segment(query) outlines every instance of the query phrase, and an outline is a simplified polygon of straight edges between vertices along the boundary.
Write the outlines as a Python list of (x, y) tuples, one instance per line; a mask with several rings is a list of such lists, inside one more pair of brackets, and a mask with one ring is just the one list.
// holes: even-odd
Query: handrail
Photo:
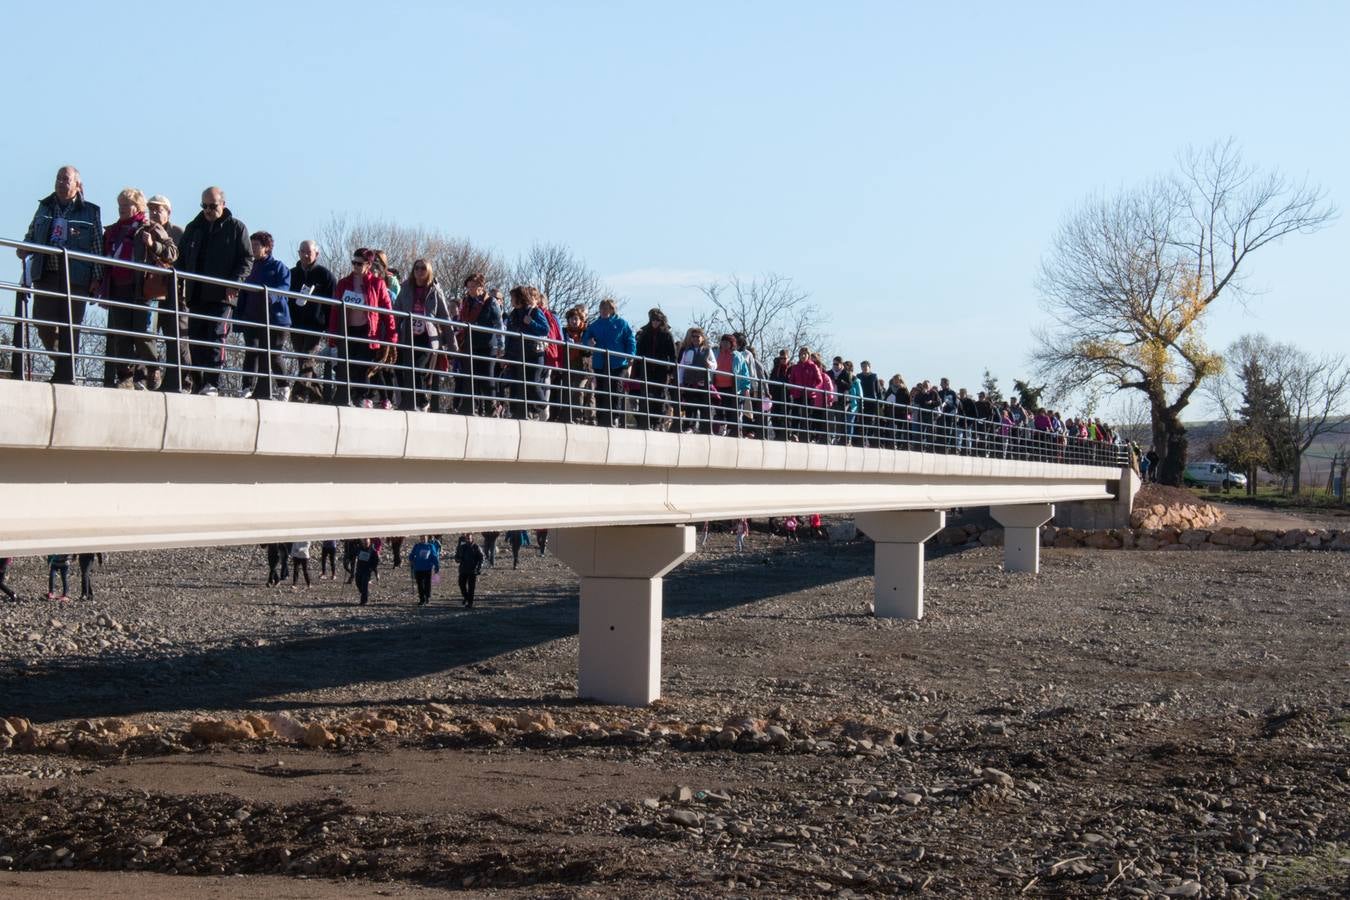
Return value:
[[(0, 238), (0, 246), (61, 258), (64, 277), (60, 291), (0, 279), (0, 290), (16, 294), (14, 315), (0, 315), (0, 323), (13, 325), (11, 341), (0, 345), (15, 357), (14, 373), (21, 376), (36, 361), (69, 356), (71, 382), (82, 360), (104, 364), (105, 374), (117, 368), (173, 369), (177, 386), (186, 375), (206, 385), (219, 378), (253, 380), (252, 393), (268, 398), (273, 379), (283, 382), (282, 398), (296, 384), (330, 396), (332, 401), (371, 403), (371, 394), (389, 406), (396, 397), (402, 409), (447, 409), (472, 414), (543, 418), (655, 428), (752, 437), (1118, 467), (1129, 463), (1128, 447), (912, 405), (903, 407), (880, 398), (855, 398), (824, 386), (810, 388), (754, 374), (747, 377), (712, 369), (691, 384), (683, 376), (692, 369), (678, 358), (666, 360), (581, 345), (571, 339), (523, 334), (507, 328), (508, 310), (497, 328), (390, 308), (377, 311), (395, 322), (394, 334), (351, 336), (352, 311), (370, 309), (363, 304), (42, 245)], [(71, 291), (68, 274), (71, 260), (171, 276), (173, 308), (135, 298), (96, 298)], [(262, 297), (261, 322), (186, 309), (182, 288), (190, 282), (216, 286)], [(273, 297), (340, 310), (341, 333), (272, 324), (270, 308)], [(147, 312), (162, 322), (146, 331), (75, 321), (76, 304), (91, 302), (109, 309)], [(165, 344), (165, 353), (151, 349), (155, 362), (114, 352), (108, 345), (123, 340)], [(588, 365), (573, 366), (571, 356), (577, 350), (627, 359), (627, 364), (598, 372)], [(26, 312), (29, 295), (65, 301), (62, 322)], [(419, 321), (450, 337), (445, 345), (419, 344), (414, 335)], [(80, 332), (104, 336), (103, 352), (84, 352), (78, 339)], [(242, 347), (227, 340), (233, 325), (259, 344)], [(486, 359), (473, 348), (475, 335), (487, 335), (494, 354)], [(27, 329), (37, 328), (43, 344), (37, 349), (27, 342)], [(227, 367), (228, 354), (245, 353), (242, 368)], [(732, 391), (718, 391), (716, 379), (730, 375)], [(555, 347), (559, 365), (547, 364), (548, 347)], [(318, 374), (318, 361), (341, 373)], [(748, 379), (751, 388), (743, 393), (737, 386)], [(309, 350), (297, 349), (296, 338), (303, 339)], [(217, 353), (219, 364), (205, 364)]]

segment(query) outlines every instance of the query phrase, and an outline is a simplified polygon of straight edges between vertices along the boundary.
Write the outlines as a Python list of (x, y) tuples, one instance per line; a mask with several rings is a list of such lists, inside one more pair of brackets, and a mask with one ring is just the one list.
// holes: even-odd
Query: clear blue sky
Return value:
[[(69, 161), (81, 168), (89, 196), (109, 210), (124, 185), (171, 196), (179, 224), (190, 218), (202, 187), (222, 184), (234, 211), (250, 228), (272, 230), (291, 261), (294, 246), (337, 210), (443, 229), (512, 257), (536, 241), (566, 242), (625, 297), (631, 317), (660, 302), (681, 327), (699, 300), (693, 285), (732, 273), (789, 275), (831, 314), (832, 351), (915, 379), (944, 376), (973, 388), (987, 365), (1004, 383), (1028, 373), (1029, 330), (1042, 319), (1033, 283), (1039, 262), (1062, 215), (1093, 191), (1113, 191), (1171, 167), (1178, 149), (1232, 136), (1252, 161), (1320, 182), (1343, 209), (1350, 201), (1350, 8), (1342, 3), (1228, 3), (1036, 4), (772, 3), (280, 3), (240, 8), (227, 18), (209, 6), (127, 6), (103, 3), (23, 4), (7, 11), (3, 70), (11, 90), (0, 200), (8, 236), (21, 237), (37, 200), (50, 191), (56, 166)], [(1342, 267), (1349, 224), (1343, 219), (1319, 235), (1292, 239), (1251, 258), (1250, 285), (1263, 292), (1245, 308), (1224, 301), (1207, 331), (1216, 346), (1253, 330), (1321, 352), (1345, 349), (1350, 313)]]

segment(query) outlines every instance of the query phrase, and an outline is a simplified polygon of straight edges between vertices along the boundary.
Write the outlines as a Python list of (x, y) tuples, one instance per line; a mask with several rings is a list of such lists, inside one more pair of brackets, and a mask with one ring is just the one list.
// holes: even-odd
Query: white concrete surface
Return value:
[(690, 526), (648, 526), (644, 527), (563, 529), (552, 536), (555, 555), (580, 575), (580, 601), (578, 697), (629, 706), (643, 706), (660, 697), (661, 667), (662, 577), (696, 550), (696, 531)]
[(862, 512), (855, 515), (856, 526), (874, 540), (874, 615), (881, 618), (922, 619), (924, 612), (924, 542), (945, 526), (945, 511), (931, 510)]
[(1039, 572), (1040, 526), (1050, 521), (1054, 516), (1054, 504), (1031, 504), (1026, 505), (991, 507), (991, 515), (1004, 529), (1004, 570), (1010, 572), (1022, 572), (1035, 574)]
[(185, 546), (295, 539), (321, 532), (338, 536), (478, 530), (499, 526), (563, 528), (617, 524), (677, 524), (815, 510), (825, 514), (1061, 503), (1083, 500), (1115, 501), (1120, 469), (849, 448), (482, 418), (35, 384), (0, 380), (0, 491), (6, 499), (6, 515), (0, 518), (0, 555)]

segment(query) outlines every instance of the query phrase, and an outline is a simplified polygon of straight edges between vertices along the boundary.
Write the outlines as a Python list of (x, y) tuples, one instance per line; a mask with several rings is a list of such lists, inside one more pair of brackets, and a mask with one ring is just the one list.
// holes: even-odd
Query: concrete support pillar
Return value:
[(992, 517), (1004, 527), (1004, 569), (1008, 572), (1026, 572), (1036, 574), (1039, 570), (1040, 527), (1054, 517), (1054, 504), (1031, 504), (1016, 506), (997, 506), (990, 509)]
[(662, 577), (696, 550), (695, 528), (687, 526), (619, 526), (564, 529), (554, 533), (551, 541), (555, 555), (580, 575), (580, 652), (578, 668), (578, 696), (618, 705), (643, 706), (660, 697), (662, 605)]
[(924, 569), (924, 542), (945, 526), (945, 512), (933, 510), (863, 512), (855, 515), (856, 526), (874, 540), (874, 615), (881, 618), (921, 619), (923, 615)]

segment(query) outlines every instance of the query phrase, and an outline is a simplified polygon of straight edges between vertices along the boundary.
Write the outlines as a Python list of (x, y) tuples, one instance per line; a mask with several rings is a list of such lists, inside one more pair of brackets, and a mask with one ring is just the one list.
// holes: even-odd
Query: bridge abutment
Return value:
[(618, 705), (643, 706), (660, 697), (663, 576), (695, 552), (695, 530), (689, 526), (658, 525), (572, 528), (558, 531), (553, 539), (554, 553), (580, 576), (580, 610), (578, 680), (578, 696)]
[(1040, 527), (1054, 518), (1054, 504), (1030, 504), (1024, 505), (991, 507), (991, 515), (1004, 529), (1004, 569), (1008, 572), (1023, 572), (1035, 574), (1039, 572)]
[(855, 525), (874, 540), (874, 615), (882, 618), (921, 619), (923, 615), (924, 569), (924, 542), (945, 526), (945, 512), (936, 510), (863, 512), (855, 514)]

